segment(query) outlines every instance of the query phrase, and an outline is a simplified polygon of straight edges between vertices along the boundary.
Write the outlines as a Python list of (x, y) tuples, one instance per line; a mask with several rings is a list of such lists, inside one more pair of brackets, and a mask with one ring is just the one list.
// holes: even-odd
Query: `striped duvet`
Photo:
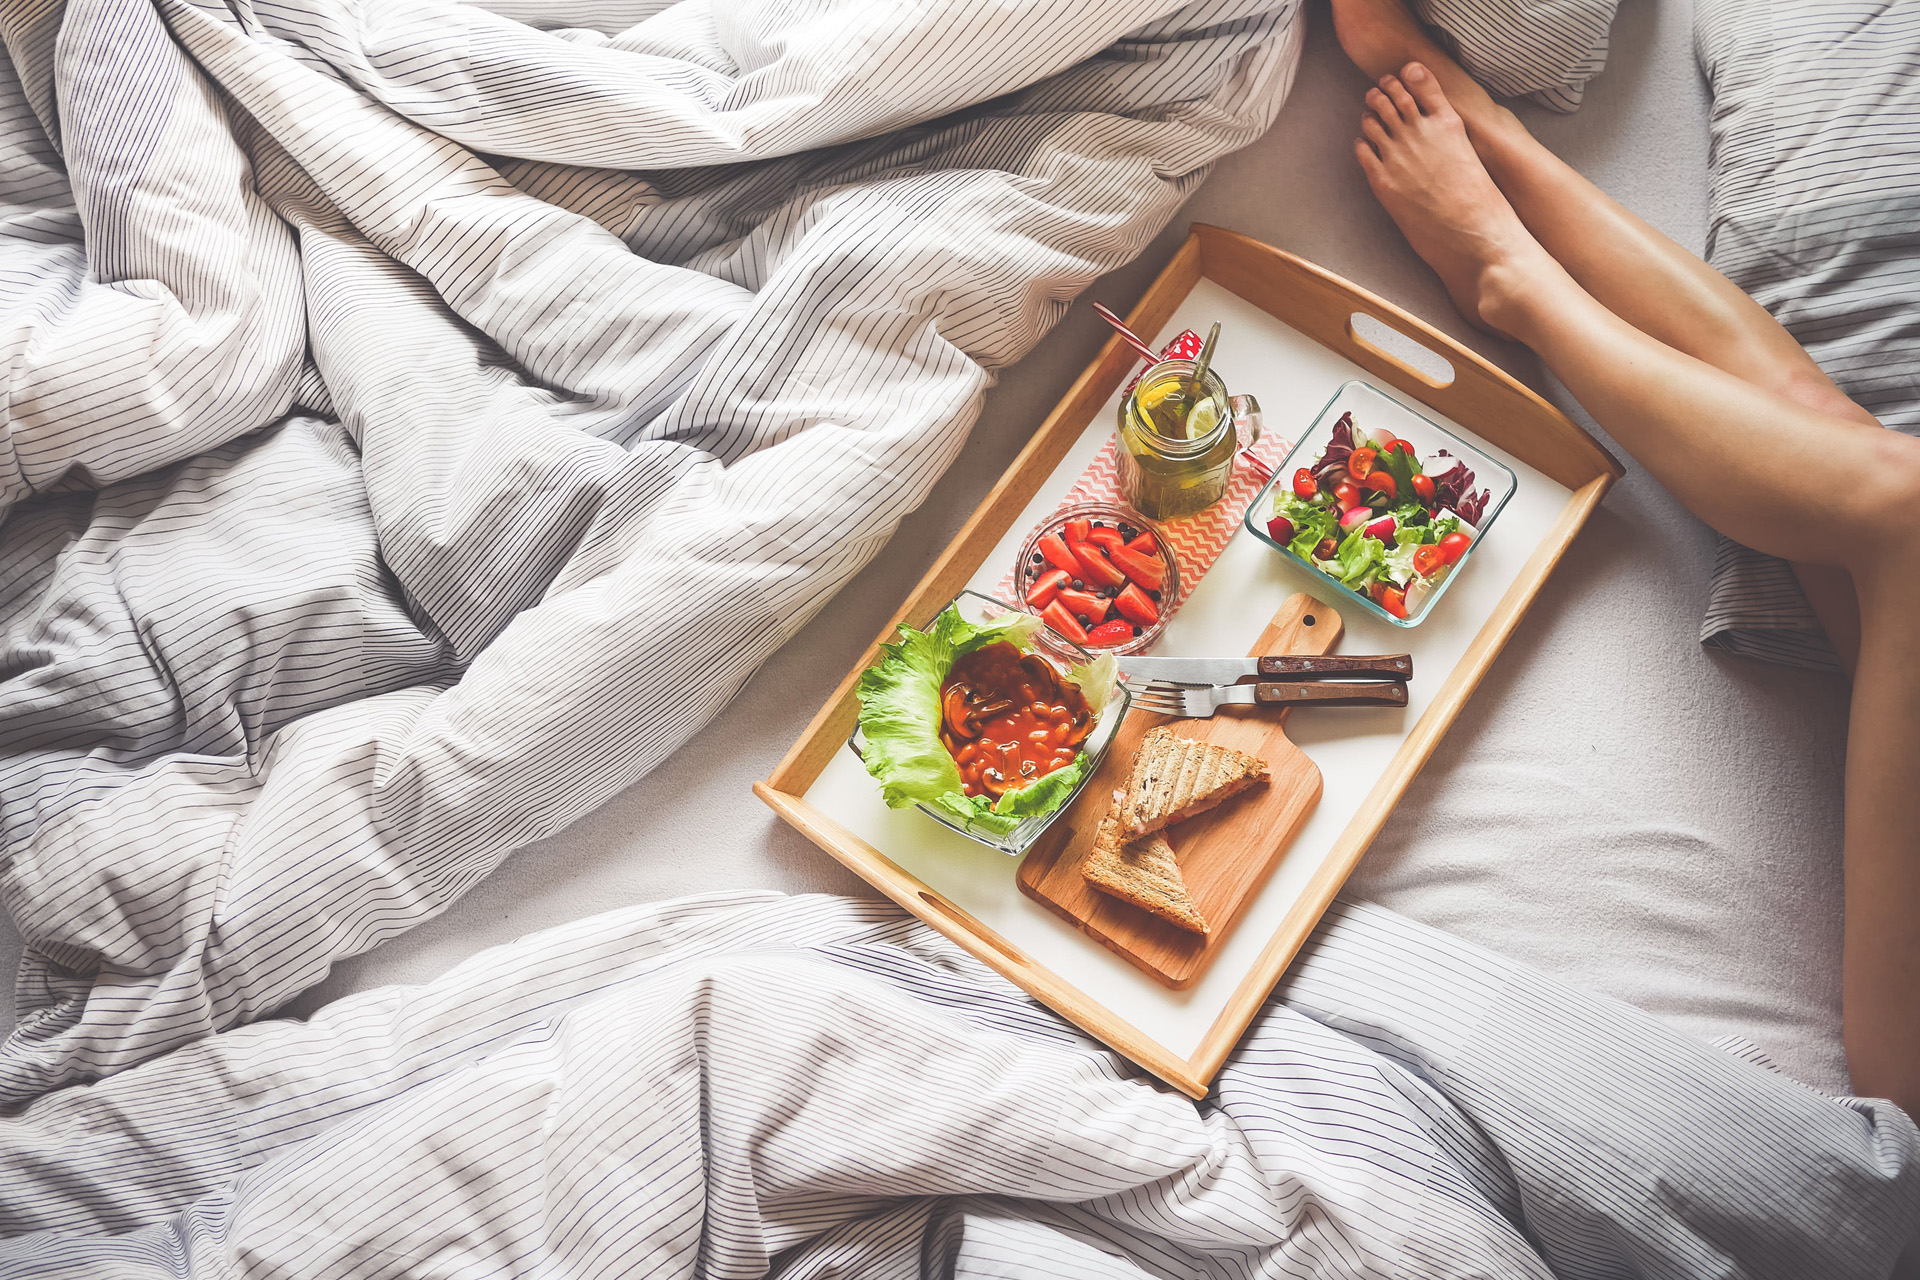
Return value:
[(939, 2), (559, 0), (489, 9), (442, 0), (29, 0), (0, 15), (0, 841), (0, 898), (29, 944), (17, 986), (18, 1027), (0, 1048), (0, 1107), (270, 1012), (346, 958), (435, 914), (511, 852), (580, 816), (674, 751), (881, 546), (956, 456), (994, 371), (1027, 351), (1088, 282), (1139, 252), (1221, 154), (1258, 136), (1285, 99), (1299, 49), (1294, 0), (943, 0)]
[(1641, 1012), (1582, 994), (1375, 907), (1337, 905), (1200, 1105), (1154, 1087), (968, 956), (887, 904), (764, 895), (725, 895), (610, 913), (482, 953), (424, 987), (380, 989), (339, 1000), (308, 1022), (265, 1021), (210, 1037), (98, 1083), (45, 1097), (0, 1130), (0, 1249), (0, 1277), (640, 1276), (1214, 1280), (1469, 1277), (1883, 1277), (1920, 1216), (1920, 1135), (1897, 1108), (1829, 1099), (1729, 1053), (1686, 1041)]

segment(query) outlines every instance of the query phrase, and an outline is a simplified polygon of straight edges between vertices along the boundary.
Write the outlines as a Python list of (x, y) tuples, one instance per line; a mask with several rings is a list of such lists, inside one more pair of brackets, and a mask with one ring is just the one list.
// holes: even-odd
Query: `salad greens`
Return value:
[[(1419, 576), (1412, 564), (1416, 547), (1438, 544), (1449, 534), (1463, 528), (1458, 516), (1447, 511), (1433, 517), (1417, 500), (1381, 509), (1380, 515), (1395, 518), (1394, 547), (1390, 550), (1382, 540), (1366, 534), (1367, 522), (1344, 532), (1339, 527), (1339, 507), (1303, 499), (1284, 487), (1276, 486), (1275, 514), (1287, 518), (1295, 532), (1287, 548), (1362, 594), (1378, 579), (1403, 588)], [(1332, 560), (1315, 559), (1314, 551), (1326, 537), (1336, 538), (1338, 545)]]
[[(976, 625), (962, 617), (957, 605), (949, 605), (924, 632), (901, 625), (899, 641), (881, 646), (881, 658), (863, 673), (857, 685), (865, 766), (881, 785), (884, 801), (894, 809), (921, 803), (962, 823), (1000, 835), (1008, 834), (1024, 819), (1061, 808), (1087, 772), (1090, 754), (1082, 750), (1071, 763), (990, 801), (986, 796), (967, 796), (957, 764), (940, 738), (942, 686), (957, 658), (1001, 640), (1027, 651), (1042, 620), (1028, 613), (1011, 612)], [(1063, 672), (1079, 689), (1095, 717), (1102, 712), (1114, 685), (1118, 663), (1111, 653)]]
[(1333, 428), (1326, 448), (1311, 466), (1298, 469), (1290, 484), (1277, 484), (1268, 533), (1294, 555), (1379, 605), (1395, 617), (1408, 618), (1466, 552), (1489, 500), (1489, 491), (1473, 492), (1474, 474), (1461, 460), (1441, 450), (1423, 462), (1410, 443), (1377, 429), (1370, 433), (1357, 429), (1350, 413), (1343, 413)]

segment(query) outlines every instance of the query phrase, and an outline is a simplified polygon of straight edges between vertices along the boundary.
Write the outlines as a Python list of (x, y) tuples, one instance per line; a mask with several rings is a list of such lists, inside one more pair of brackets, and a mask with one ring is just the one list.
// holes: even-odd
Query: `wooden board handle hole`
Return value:
[(1359, 346), (1435, 389), (1443, 389), (1454, 383), (1456, 375), (1452, 363), (1443, 356), (1368, 313), (1355, 311), (1349, 315), (1347, 328), (1350, 338)]

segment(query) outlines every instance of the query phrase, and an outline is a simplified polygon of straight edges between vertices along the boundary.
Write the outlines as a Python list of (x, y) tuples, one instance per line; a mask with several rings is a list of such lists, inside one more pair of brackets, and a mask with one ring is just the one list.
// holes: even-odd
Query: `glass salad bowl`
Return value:
[[(1323, 587), (1330, 586), (1393, 627), (1413, 627), (1427, 616), (1487, 536), (1518, 484), (1514, 473), (1496, 459), (1369, 384), (1358, 380), (1343, 383), (1247, 510), (1246, 527)], [(1296, 475), (1303, 467), (1310, 475), (1302, 482)]]
[[(1026, 797), (1030, 804), (1045, 796), (1045, 809), (1023, 814), (1014, 798), (1027, 788), (1014, 788), (992, 803), (955, 792), (888, 801), (894, 808), (910, 805), (968, 839), (1013, 857), (1021, 856), (1079, 796), (1099, 768), (1130, 705), (1131, 695), (1120, 682), (1114, 658), (1094, 653), (1050, 632), (1036, 616), (985, 595), (966, 590), (928, 618), (923, 628), (883, 648), (881, 657), (860, 678), (861, 718), (847, 744), (881, 786), (883, 770), (904, 797), (931, 784), (918, 781), (929, 774), (924, 762), (933, 752), (946, 753), (938, 710), (931, 710), (936, 724), (923, 734), (907, 734), (908, 741), (888, 759), (875, 751), (868, 737), (870, 713), (877, 727), (917, 706), (940, 707), (939, 690), (956, 658), (1001, 638), (1043, 658), (1065, 679), (1075, 681), (1095, 726), (1079, 744), (1073, 764), (1050, 775), (1060, 781)], [(918, 692), (902, 699), (896, 693), (913, 681)], [(957, 618), (943, 630), (940, 621), (950, 607)], [(927, 681), (932, 681), (933, 696), (926, 698)]]
[[(1061, 509), (1037, 526), (1022, 547), (1012, 581), (1017, 600), (1033, 601), (1036, 586), (1072, 573), (1065, 590), (1024, 607), (1050, 623), (1040, 642), (1059, 656), (1075, 661), (1074, 652), (1109, 652), (1119, 656), (1143, 652), (1158, 640), (1180, 595), (1180, 576), (1172, 547), (1155, 524), (1131, 508), (1116, 503), (1085, 503)], [(1077, 523), (1131, 537), (1120, 539), (1136, 544), (1117, 554), (1103, 547), (1107, 563), (1094, 569), (1118, 574), (1106, 582), (1087, 581), (1084, 570), (1061, 570), (1055, 562), (1069, 527)], [(1094, 633), (1084, 640), (1063, 633), (1066, 622), (1046, 615), (1046, 606), (1063, 597), (1082, 606), (1068, 613), (1069, 620)], [(1132, 632), (1125, 639), (1099, 635), (1102, 618), (1108, 627)], [(1150, 540), (1155, 552), (1140, 559), (1129, 558), (1144, 552), (1144, 539)], [(1099, 620), (1090, 616), (1095, 607), (1106, 611)], [(1056, 647), (1053, 637), (1068, 648)]]

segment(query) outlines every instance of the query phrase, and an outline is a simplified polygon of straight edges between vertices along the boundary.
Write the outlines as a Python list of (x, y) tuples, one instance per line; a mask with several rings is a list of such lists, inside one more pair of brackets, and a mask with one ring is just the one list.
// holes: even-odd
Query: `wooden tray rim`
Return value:
[[(900, 626), (958, 593), (1115, 391), (1136, 359), (1117, 334), (1105, 344), (765, 781), (754, 783), (754, 793), (796, 829), (906, 910), (1090, 1034), (1191, 1097), (1203, 1097), (1222, 1064), (1484, 674), (1585, 521), (1623, 470), (1616, 459), (1550, 403), (1484, 358), (1386, 300), (1287, 252), (1222, 228), (1199, 223), (1130, 313), (1127, 323), (1143, 335), (1159, 332), (1202, 277), (1213, 281), (1386, 382), (1537, 468), (1573, 491), (1559, 515), (1462, 655), (1190, 1057), (1176, 1055), (1016, 947), (803, 798), (848, 735), (857, 716), (856, 682)], [(1350, 318), (1355, 312), (1369, 315), (1446, 357), (1456, 369), (1452, 383), (1440, 384), (1354, 333)]]

